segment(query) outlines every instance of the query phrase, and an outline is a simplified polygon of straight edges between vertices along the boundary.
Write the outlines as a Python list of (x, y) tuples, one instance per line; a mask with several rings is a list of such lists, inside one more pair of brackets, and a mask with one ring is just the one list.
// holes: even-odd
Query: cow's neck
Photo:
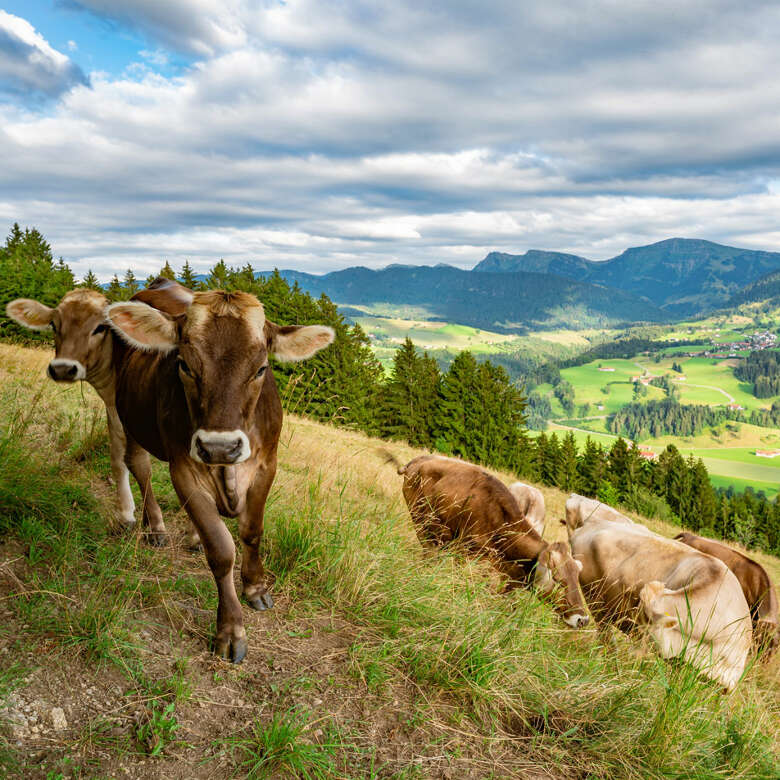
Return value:
[(113, 406), (115, 403), (115, 392), (116, 388), (113, 355), (113, 341), (110, 341), (108, 345), (104, 348), (104, 352), (97, 366), (93, 367), (87, 372), (86, 381), (90, 383), (107, 406)]

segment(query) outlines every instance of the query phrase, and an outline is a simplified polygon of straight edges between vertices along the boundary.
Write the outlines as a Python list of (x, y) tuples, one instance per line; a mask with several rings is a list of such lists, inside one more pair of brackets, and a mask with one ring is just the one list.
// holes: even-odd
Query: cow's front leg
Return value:
[(239, 516), (239, 530), (243, 546), (241, 573), (244, 597), (249, 605), (256, 610), (264, 610), (273, 607), (273, 600), (267, 588), (266, 576), (259, 549), (263, 534), (264, 510), (267, 497), (275, 475), (276, 467), (275, 463), (260, 468), (248, 492), (245, 507)]
[(126, 439), (124, 430), (115, 407), (106, 406), (110, 449), (110, 456), (112, 476), (116, 487), (119, 506), (118, 525), (121, 529), (128, 529), (133, 527), (136, 521), (134, 516), (135, 506), (129, 479), (129, 470), (125, 462)]
[(220, 517), (213, 497), (203, 492), (187, 474), (177, 470), (172, 465), (171, 472), (172, 480), (180, 500), (197, 530), (204, 547), (208, 563), (215, 580), (219, 597), (214, 652), (224, 660), (240, 663), (246, 655), (248, 646), (243, 621), (242, 611), (233, 580), (233, 568), (235, 560), (235, 547), (231, 534)]
[(149, 529), (146, 533), (146, 540), (153, 546), (164, 546), (168, 544), (168, 535), (164, 524), (162, 512), (154, 494), (151, 481), (151, 465), (149, 453), (140, 446), (130, 437), (126, 435), (126, 444), (125, 461), (137, 482), (142, 495), (142, 514), (144, 527)]

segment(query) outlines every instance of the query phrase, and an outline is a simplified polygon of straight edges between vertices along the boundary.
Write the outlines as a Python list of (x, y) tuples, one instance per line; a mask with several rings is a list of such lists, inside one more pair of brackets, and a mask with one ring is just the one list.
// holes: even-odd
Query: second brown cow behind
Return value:
[(508, 577), (510, 586), (534, 586), (546, 596), (555, 591), (554, 606), (570, 627), (584, 627), (589, 620), (578, 582), (580, 566), (572, 557), (567, 543), (546, 543), (525, 518), (508, 488), (499, 480), (474, 464), (436, 455), (424, 455), (414, 459), (404, 466), (398, 464), (398, 473), (404, 476), (403, 493), (419, 538), (423, 545), (441, 547), (456, 541), (472, 554), (487, 555), (496, 568)]

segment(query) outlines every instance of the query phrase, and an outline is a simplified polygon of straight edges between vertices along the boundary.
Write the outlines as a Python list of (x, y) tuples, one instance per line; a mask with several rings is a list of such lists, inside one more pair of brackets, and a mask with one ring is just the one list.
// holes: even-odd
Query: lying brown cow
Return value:
[(322, 326), (278, 326), (265, 318), (263, 306), (254, 296), (242, 292), (198, 291), (184, 314), (172, 319), (142, 302), (115, 303), (106, 310), (109, 322), (124, 341), (113, 352), (117, 375), (116, 406), (127, 436), (161, 460), (168, 462), (173, 486), (201, 538), (217, 586), (219, 598), (215, 653), (238, 664), (246, 655), (247, 643), (241, 608), (233, 580), (235, 544), (220, 515), (237, 517), (243, 548), (241, 572), (244, 596), (252, 608), (262, 610), (274, 604), (266, 588), (263, 565), (259, 554), (265, 502), (276, 472), (276, 455), (282, 420), (282, 407), (268, 360), (270, 354), (283, 361), (305, 360), (333, 341), (333, 329)]
[(403, 493), (421, 543), (430, 546), (443, 546), (456, 540), (474, 554), (488, 556), (499, 571), (508, 576), (511, 587), (518, 585), (533, 585), (546, 595), (553, 591), (556, 583), (560, 585), (554, 606), (568, 625), (575, 628), (587, 625), (589, 619), (578, 583), (579, 565), (572, 557), (566, 543), (546, 543), (524, 517), (511, 493), (503, 483), (482, 469), (472, 464), (443, 456), (425, 455), (414, 459), (404, 466), (398, 464), (398, 473), (404, 476)]
[[(22, 326), (37, 330), (53, 329), (56, 355), (48, 367), (48, 376), (56, 382), (85, 381), (92, 385), (105, 405), (109, 432), (111, 467), (119, 503), (118, 525), (126, 529), (135, 524), (135, 506), (129, 480), (129, 472), (136, 478), (143, 499), (142, 514), (144, 527), (148, 527), (147, 540), (154, 545), (165, 545), (167, 537), (161, 510), (155, 498), (151, 484), (151, 467), (148, 454), (132, 440), (126, 440), (115, 406), (115, 383), (114, 344), (117, 338), (111, 331), (104, 316), (108, 301), (100, 292), (88, 289), (77, 289), (67, 293), (56, 307), (52, 308), (31, 299), (18, 299), (9, 303), (6, 309), (8, 316)], [(174, 316), (183, 313), (192, 297), (192, 292), (177, 283), (158, 278), (149, 288), (134, 296)]]
[(757, 647), (763, 649), (763, 659), (768, 660), (777, 649), (780, 639), (780, 630), (778, 626), (778, 601), (775, 589), (767, 572), (761, 564), (722, 543), (687, 532), (683, 532), (674, 538), (678, 541), (723, 561), (734, 574), (741, 586), (750, 610), (753, 627), (753, 638)]
[(543, 535), (545, 524), (545, 514), (546, 510), (544, 497), (541, 491), (535, 487), (518, 481), (509, 485), (509, 490), (517, 502), (521, 512), (539, 535)]
[(594, 514), (570, 533), (571, 548), (575, 558), (583, 564), (580, 579), (585, 597), (595, 619), (602, 630), (611, 622), (624, 631), (630, 631), (636, 624), (646, 624), (663, 658), (682, 656), (706, 675), (731, 690), (743, 674), (751, 642), (750, 612), (738, 581), (724, 563), (678, 542), (655, 534), (640, 524), (611, 519), (601, 514)]

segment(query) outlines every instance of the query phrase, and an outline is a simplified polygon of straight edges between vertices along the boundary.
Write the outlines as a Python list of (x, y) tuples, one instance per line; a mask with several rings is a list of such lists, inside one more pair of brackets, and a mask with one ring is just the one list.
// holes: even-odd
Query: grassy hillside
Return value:
[[(233, 777), (396, 778), (777, 777), (780, 766), (780, 659), (751, 670), (732, 696), (724, 696), (684, 665), (662, 663), (644, 644), (616, 635), (614, 646), (604, 647), (594, 630), (570, 631), (530, 592), (500, 595), (498, 582), (487, 566), (450, 555), (423, 556), (400, 497), (400, 479), (376, 452), (376, 440), (288, 416), (279, 453), (280, 467), (267, 510), (266, 564), (275, 577), (275, 609), (264, 614), (244, 610), (251, 649), (245, 663), (236, 668), (214, 659), (206, 649), (214, 625), (215, 589), (202, 555), (183, 548), (188, 523), (175, 499), (163, 465), (155, 466), (155, 487), (175, 544), (162, 550), (148, 548), (137, 536), (117, 536), (109, 531), (112, 504), (107, 447), (99, 405), (89, 387), (62, 388), (42, 379), (50, 353), (0, 345), (0, 623), (1, 771), (13, 778), (226, 778)], [(565, 495), (543, 487), (548, 503), (548, 536), (559, 537)], [(780, 580), (780, 561), (759, 556)], [(401, 444), (390, 446), (402, 460), (415, 453)], [(652, 526), (671, 535), (676, 528)]]

